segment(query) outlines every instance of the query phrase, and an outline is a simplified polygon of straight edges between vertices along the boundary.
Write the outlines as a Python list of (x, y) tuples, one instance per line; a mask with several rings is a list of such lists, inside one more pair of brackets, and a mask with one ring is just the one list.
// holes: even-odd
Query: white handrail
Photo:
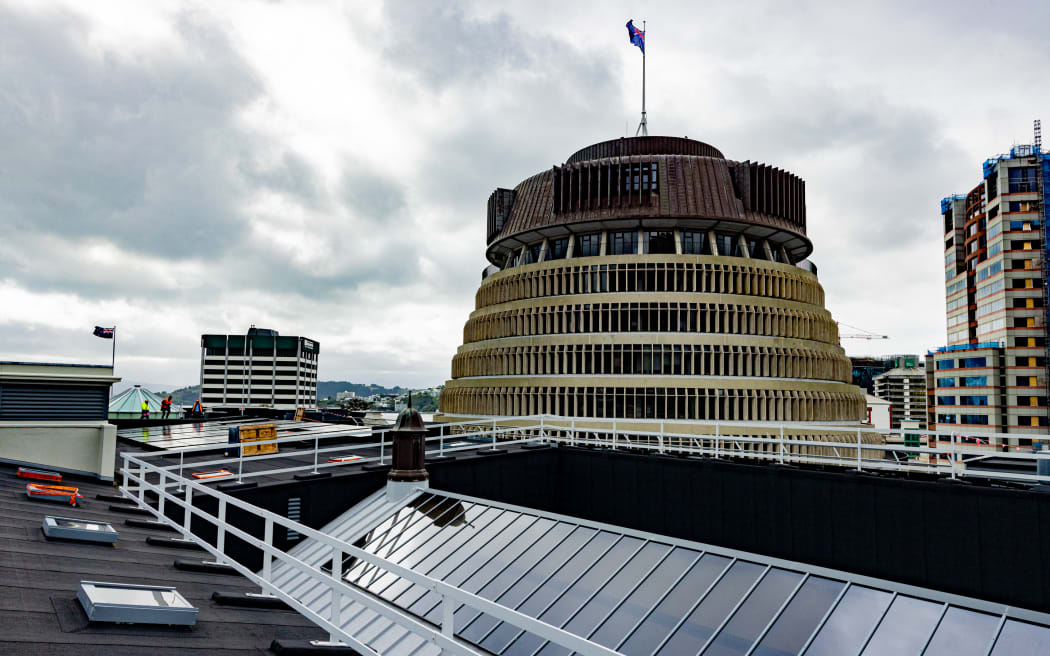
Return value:
[[(630, 449), (720, 458), (741, 457), (762, 460), (776, 459), (779, 463), (831, 465), (866, 470), (916, 472), (956, 477), (969, 476), (1035, 483), (1050, 483), (1050, 477), (1031, 473), (973, 469), (972, 465), (992, 457), (1034, 465), (1040, 460), (1050, 459), (1050, 453), (1001, 451), (1001, 446), (980, 447), (964, 442), (973, 438), (988, 441), (1007, 438), (1017, 439), (1019, 434), (975, 433), (960, 437), (957, 431), (935, 431), (916, 429), (881, 430), (855, 425), (754, 422), (672, 422), (669, 428), (665, 420), (631, 420), (614, 422), (612, 428), (593, 418), (543, 415), (499, 416), (441, 425), (439, 434), (426, 438), (427, 454), (437, 455), (531, 442), (595, 446), (619, 450)], [(324, 441), (353, 436), (344, 431), (308, 436), (290, 436), (250, 443), (256, 445), (314, 442), (312, 448), (244, 457), (239, 445), (214, 444), (180, 450), (179, 463), (157, 467), (181, 475), (186, 467), (185, 456), (212, 453), (223, 446), (237, 450), (237, 457), (210, 458), (189, 462), (194, 468), (236, 466), (237, 480), (303, 471), (317, 472), (323, 469), (343, 466), (343, 462), (319, 462), (319, 456), (349, 452), (364, 452), (356, 464), (388, 464), (389, 428), (376, 431), (379, 441), (331, 446)], [(920, 436), (919, 446), (883, 442), (887, 436)], [(269, 468), (263, 466), (269, 459), (301, 459), (302, 464)], [(169, 453), (160, 451), (128, 454), (146, 461)], [(893, 453), (923, 456), (925, 460), (886, 458)], [(469, 445), (447, 446), (456, 437), (473, 442)], [(675, 432), (687, 426), (698, 432)], [(248, 472), (243, 468), (246, 461), (252, 465)], [(624, 428), (624, 423), (636, 424), (635, 428)], [(366, 452), (379, 450), (378, 457)], [(866, 442), (864, 434), (875, 438)], [(826, 438), (841, 435), (836, 441)]]
[[(166, 478), (175, 478), (167, 468), (159, 468), (132, 454), (121, 454), (124, 460), (122, 493), (216, 557), (219, 562), (228, 563), (267, 592), (277, 596), (352, 646), (373, 652), (329, 618), (323, 618), (273, 583), (270, 577), (274, 558), (319, 584), (331, 588), (337, 608), (341, 607), (340, 595), (348, 596), (387, 618), (431, 640), (454, 653), (481, 654), (455, 638), (452, 625), (443, 625), (439, 631), (392, 606), (378, 600), (342, 579), (337, 579), (273, 546), (273, 526), (279, 525), (330, 547), (334, 556), (346, 554), (433, 591), (446, 603), (454, 602), (483, 612), (570, 650), (589, 656), (617, 656), (617, 652), (514, 610), (432, 578), (275, 513), (265, 510), (192, 480), (181, 480), (186, 489), (184, 499), (170, 493)], [(192, 519), (194, 515), (216, 526), (223, 536), (233, 535), (263, 551), (263, 574), (252, 571), (192, 532)], [(220, 514), (225, 515), (231, 505), (264, 519), (264, 538), (260, 539), (214, 515), (199, 508), (193, 502), (203, 495), (219, 499)], [(147, 490), (184, 509), (184, 521), (182, 526), (165, 515), (144, 501)], [(160, 485), (147, 481), (148, 474), (157, 474)], [(451, 615), (442, 620), (451, 623)]]

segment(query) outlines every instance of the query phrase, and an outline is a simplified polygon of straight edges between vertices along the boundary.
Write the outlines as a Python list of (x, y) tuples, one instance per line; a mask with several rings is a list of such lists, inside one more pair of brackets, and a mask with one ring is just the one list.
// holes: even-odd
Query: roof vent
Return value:
[(52, 538), (111, 544), (118, 542), (118, 533), (109, 523), (87, 521), (79, 519), (51, 516), (45, 516), (42, 525), (42, 531), (48, 538)]
[(82, 581), (77, 596), (90, 621), (125, 623), (177, 625), (195, 625), (199, 610), (193, 606), (173, 587), (136, 585)]

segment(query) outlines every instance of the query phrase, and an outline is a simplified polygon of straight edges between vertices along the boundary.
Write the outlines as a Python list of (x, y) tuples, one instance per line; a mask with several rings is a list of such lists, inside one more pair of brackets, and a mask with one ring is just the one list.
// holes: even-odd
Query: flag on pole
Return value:
[(95, 326), (93, 334), (98, 337), (108, 339), (114, 339), (114, 334), (115, 328), (106, 328), (98, 326)]
[(645, 49), (645, 36), (644, 32), (633, 25), (633, 19), (627, 22), (626, 25), (629, 35), (630, 42), (641, 49), (644, 55)]

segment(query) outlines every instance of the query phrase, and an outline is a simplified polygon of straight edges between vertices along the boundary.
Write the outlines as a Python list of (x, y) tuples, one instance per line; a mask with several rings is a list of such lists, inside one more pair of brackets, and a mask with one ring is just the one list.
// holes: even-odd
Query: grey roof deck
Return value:
[[(205, 553), (149, 545), (145, 540), (150, 535), (171, 537), (170, 533), (125, 526), (125, 519), (136, 517), (109, 510), (110, 502), (94, 498), (99, 493), (116, 493), (113, 487), (101, 483), (67, 479), (66, 483), (79, 487), (85, 498), (83, 507), (44, 503), (24, 498), (26, 480), (15, 477), (15, 467), (0, 467), (0, 654), (145, 654), (158, 655), (195, 653), (266, 654), (273, 639), (296, 640), (327, 639), (326, 634), (292, 610), (252, 609), (218, 605), (210, 599), (216, 590), (229, 593), (259, 592), (239, 575), (211, 574), (178, 570), (172, 565), (176, 559), (200, 559)], [(177, 586), (179, 592), (201, 610), (195, 627), (168, 627), (125, 625), (90, 625), (75, 596), (81, 580)], [(42, 516), (50, 514), (111, 523), (121, 534), (116, 546), (45, 539), (41, 529)]]

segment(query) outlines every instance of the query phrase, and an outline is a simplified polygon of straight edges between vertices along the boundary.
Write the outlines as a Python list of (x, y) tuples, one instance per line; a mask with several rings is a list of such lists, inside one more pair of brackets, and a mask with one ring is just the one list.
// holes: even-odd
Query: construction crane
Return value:
[(884, 339), (889, 339), (888, 335), (877, 334), (867, 330), (846, 324), (842, 322), (836, 322), (839, 327), (844, 326), (855, 330), (862, 331), (862, 333), (842, 334), (840, 330), (839, 339), (865, 339), (869, 340)]

